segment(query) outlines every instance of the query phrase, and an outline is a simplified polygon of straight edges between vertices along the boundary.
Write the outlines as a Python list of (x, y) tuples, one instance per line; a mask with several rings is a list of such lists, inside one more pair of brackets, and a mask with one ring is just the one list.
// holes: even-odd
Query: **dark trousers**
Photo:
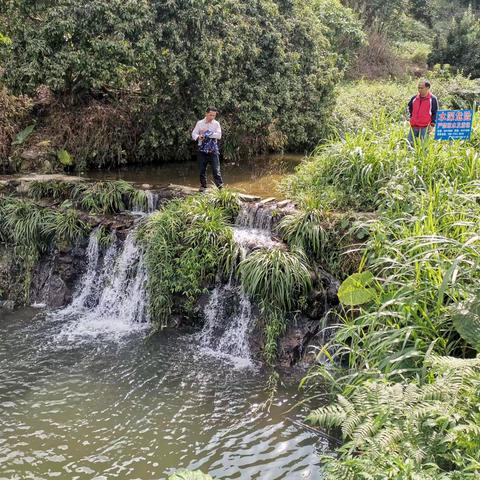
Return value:
[(207, 178), (206, 174), (207, 166), (210, 162), (211, 166), (214, 180), (216, 187), (223, 187), (223, 181), (221, 176), (219, 156), (218, 154), (207, 154), (202, 152), (198, 152), (197, 157), (199, 162), (200, 174), (200, 181), (201, 187), (206, 188), (207, 186)]

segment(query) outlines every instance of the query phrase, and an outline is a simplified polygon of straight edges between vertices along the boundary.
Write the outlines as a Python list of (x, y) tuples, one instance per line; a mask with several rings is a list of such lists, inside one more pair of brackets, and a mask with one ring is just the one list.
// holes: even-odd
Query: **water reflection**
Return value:
[[(222, 163), (222, 175), (226, 184), (240, 192), (264, 197), (271, 196), (278, 198), (283, 198), (281, 193), (278, 189), (278, 183), (285, 175), (292, 173), (303, 157), (299, 155), (265, 155), (241, 160), (237, 162)], [(157, 165), (131, 165), (118, 170), (106, 171), (88, 171), (87, 176), (98, 180), (113, 179), (122, 179), (133, 182), (153, 184), (159, 186), (164, 186), (172, 183), (195, 187), (199, 187), (198, 167), (196, 162), (189, 161), (182, 163), (173, 163)], [(211, 171), (208, 169), (209, 181), (211, 181)]]
[(64, 325), (40, 315), (32, 321), (33, 311), (1, 314), (0, 378), (0, 478), (19, 479), (35, 478), (116, 479), (165, 479), (174, 467), (200, 468), (218, 479), (318, 479), (320, 475), (318, 453), (328, 447), (323, 439), (289, 422), (288, 418), (301, 420), (305, 412), (286, 413), (299, 399), (296, 388), (299, 378), (286, 378), (269, 413), (257, 407), (267, 399), (266, 385), (267, 373), (259, 369), (236, 370), (220, 360), (200, 353), (191, 338), (171, 331), (147, 340), (140, 331), (118, 342), (96, 341), (75, 345), (54, 343), (52, 339)]

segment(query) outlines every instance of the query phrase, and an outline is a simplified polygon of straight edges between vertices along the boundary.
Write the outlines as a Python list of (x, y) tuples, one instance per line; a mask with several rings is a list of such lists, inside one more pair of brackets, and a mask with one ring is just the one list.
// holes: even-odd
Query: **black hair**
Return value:
[(429, 88), (431, 87), (431, 83), (427, 80), (423, 80), (425, 81), (423, 82), (425, 86), (425, 87)]
[(206, 113), (211, 112), (217, 112), (218, 114), (218, 109), (212, 106), (209, 106), (208, 108), (207, 106)]

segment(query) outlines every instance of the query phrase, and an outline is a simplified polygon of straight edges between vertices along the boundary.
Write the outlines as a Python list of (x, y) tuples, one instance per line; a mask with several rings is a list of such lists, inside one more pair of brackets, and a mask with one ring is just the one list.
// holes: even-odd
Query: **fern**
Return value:
[(341, 427), (346, 443), (341, 447), (338, 458), (326, 457), (325, 478), (329, 480), (340, 478), (372, 478), (376, 479), (393, 478), (416, 478), (421, 479), (460, 478), (449, 474), (469, 470), (473, 476), (480, 474), (480, 358), (462, 359), (430, 355), (425, 359), (426, 375), (424, 383), (389, 383), (378, 381), (369, 381), (357, 386), (349, 397), (337, 396), (337, 402), (312, 411), (308, 417), (309, 421), (325, 428)]

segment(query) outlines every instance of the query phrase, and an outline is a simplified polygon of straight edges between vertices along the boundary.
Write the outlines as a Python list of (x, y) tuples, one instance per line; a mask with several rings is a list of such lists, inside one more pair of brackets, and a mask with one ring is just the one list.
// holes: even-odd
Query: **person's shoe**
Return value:
[(207, 187), (201, 186), (198, 191), (201, 193), (204, 193), (207, 189)]

